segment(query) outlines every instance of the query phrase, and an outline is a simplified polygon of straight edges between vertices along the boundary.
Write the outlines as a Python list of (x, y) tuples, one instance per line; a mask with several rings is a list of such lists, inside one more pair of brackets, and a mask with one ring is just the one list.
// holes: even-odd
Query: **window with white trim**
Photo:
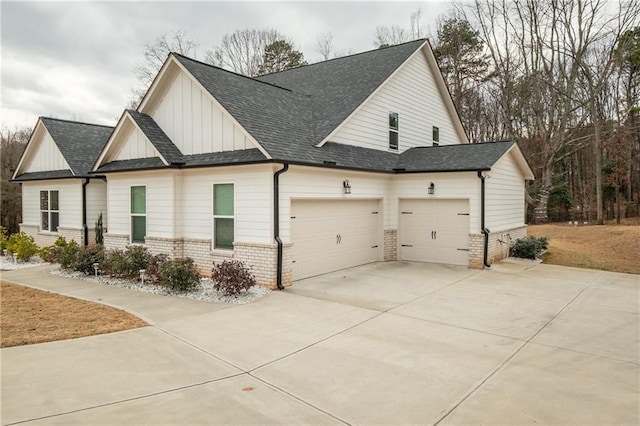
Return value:
[(390, 112), (389, 115), (389, 149), (398, 150), (399, 124), (399, 118), (398, 113)]
[(59, 190), (45, 190), (40, 192), (40, 202), (41, 222), (40, 227), (41, 231), (56, 232), (58, 231), (59, 221)]
[(146, 186), (131, 186), (130, 202), (131, 224), (131, 243), (145, 244), (146, 234)]
[(234, 184), (231, 183), (213, 184), (213, 249), (233, 250), (235, 227), (235, 201)]
[(439, 144), (439, 128), (435, 126), (433, 126), (432, 130), (432, 134), (433, 146), (438, 146)]

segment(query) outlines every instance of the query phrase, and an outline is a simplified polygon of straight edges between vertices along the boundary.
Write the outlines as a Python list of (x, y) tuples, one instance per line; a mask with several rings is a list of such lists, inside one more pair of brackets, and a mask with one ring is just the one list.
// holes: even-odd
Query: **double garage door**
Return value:
[(292, 270), (294, 281), (305, 278), (377, 261), (381, 236), (381, 217), (378, 200), (292, 200), (291, 211)]
[(440, 263), (468, 266), (469, 256), (469, 200), (400, 200), (399, 232), (399, 258), (403, 260)]

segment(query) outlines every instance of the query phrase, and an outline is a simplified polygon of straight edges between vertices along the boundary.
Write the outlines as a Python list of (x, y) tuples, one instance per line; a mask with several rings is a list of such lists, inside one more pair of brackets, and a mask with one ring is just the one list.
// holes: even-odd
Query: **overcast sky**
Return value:
[(316, 49), (318, 35), (332, 32), (335, 50), (359, 52), (374, 49), (375, 27), (382, 25), (398, 25), (408, 28), (411, 13), (421, 8), (424, 25), (434, 29), (437, 16), (446, 11), (449, 3), (439, 0), (416, 2), (236, 2), (203, 1), (199, 2), (112, 2), (33, 2), (4, 0), (0, 3), (1, 25), (1, 79), (2, 111), (0, 127), (12, 129), (34, 125), (39, 115), (110, 125), (114, 125), (131, 98), (131, 89), (140, 86), (132, 70), (136, 64), (142, 62), (145, 43), (151, 43), (161, 35), (184, 30), (199, 43), (196, 59), (204, 60), (205, 51), (218, 44), (224, 35), (240, 29), (274, 28), (294, 40), (297, 48), (303, 52), (308, 62), (316, 62), (321, 59)]

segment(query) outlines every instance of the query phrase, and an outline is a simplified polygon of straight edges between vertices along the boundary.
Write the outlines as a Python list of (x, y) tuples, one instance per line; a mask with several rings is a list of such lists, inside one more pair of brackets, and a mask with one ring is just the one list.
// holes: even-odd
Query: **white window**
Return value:
[(132, 186), (131, 189), (130, 203), (131, 223), (131, 243), (135, 243), (144, 244), (146, 236), (146, 186)]
[(389, 149), (398, 150), (398, 146), (399, 118), (398, 113), (390, 112), (389, 115)]
[(439, 144), (439, 128), (435, 126), (433, 126), (432, 130), (432, 134), (433, 146), (438, 146)]
[(234, 184), (230, 183), (213, 184), (213, 249), (220, 249), (233, 250), (234, 237), (235, 231), (235, 201)]
[(42, 231), (57, 232), (59, 224), (59, 190), (47, 190), (45, 191), (40, 191), (40, 200), (41, 224), (40, 228)]

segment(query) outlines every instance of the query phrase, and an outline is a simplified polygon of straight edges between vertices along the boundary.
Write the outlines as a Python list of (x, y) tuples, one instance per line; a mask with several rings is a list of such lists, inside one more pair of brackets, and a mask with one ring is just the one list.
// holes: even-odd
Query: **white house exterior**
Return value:
[(106, 221), (107, 208), (106, 203), (107, 185), (105, 179), (88, 173), (113, 129), (109, 127), (50, 118), (40, 117), (13, 176), (13, 180), (22, 184), (22, 222), (20, 226), (21, 231), (33, 236), (36, 243), (41, 246), (52, 245), (59, 235), (84, 245), (95, 240), (95, 223), (99, 215), (103, 213), (103, 221)]
[(106, 176), (106, 248), (143, 244), (153, 252), (193, 258), (202, 270), (210, 270), (212, 263), (230, 259), (241, 260), (252, 268), (260, 285), (283, 288), (296, 280), (375, 261), (405, 260), (444, 263), (480, 268), (506, 256), (509, 241), (525, 235), (525, 181), (534, 177), (519, 147), (512, 141), (470, 145), (426, 39), (253, 78), (245, 77), (171, 53), (137, 110), (126, 110), (91, 167), (94, 175)]

